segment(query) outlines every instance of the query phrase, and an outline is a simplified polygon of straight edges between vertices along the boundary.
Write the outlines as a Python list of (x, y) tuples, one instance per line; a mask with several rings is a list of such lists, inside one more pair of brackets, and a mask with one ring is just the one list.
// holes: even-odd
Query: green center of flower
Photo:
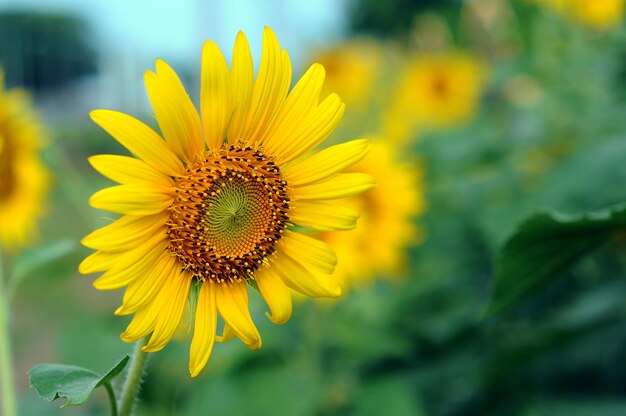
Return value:
[(274, 246), (280, 238), (288, 220), (289, 198), (287, 194), (287, 183), (283, 180), (279, 169), (272, 160), (260, 151), (247, 147), (223, 145), (218, 154), (207, 154), (205, 158), (188, 166), (186, 175), (176, 178), (176, 196), (170, 210), (170, 217), (167, 223), (170, 242), (170, 251), (178, 257), (184, 268), (192, 271), (196, 277), (202, 280), (210, 279), (216, 282), (249, 280), (254, 278), (253, 273), (275, 250)]
[(214, 247), (215, 253), (220, 256), (243, 255), (252, 250), (265, 233), (271, 219), (271, 199), (267, 192), (259, 182), (253, 181), (247, 181), (242, 173), (230, 170), (226, 176), (231, 180), (222, 182), (218, 193), (211, 198), (207, 198), (209, 205), (206, 209), (202, 223), (207, 245)]

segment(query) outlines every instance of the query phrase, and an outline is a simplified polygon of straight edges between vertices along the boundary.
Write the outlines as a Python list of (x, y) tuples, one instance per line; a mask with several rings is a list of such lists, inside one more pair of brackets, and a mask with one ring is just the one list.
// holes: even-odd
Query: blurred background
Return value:
[(326, 66), (328, 91), (338, 92), (347, 104), (345, 119), (329, 142), (371, 137), (376, 149), (361, 167), (377, 176), (380, 187), (359, 203), (365, 210), (358, 229), (335, 237), (345, 295), (337, 301), (296, 301), (292, 321), (278, 327), (263, 317), (266, 307), (258, 295), (251, 298), (252, 315), (263, 337), (263, 349), (251, 352), (240, 341), (217, 345), (205, 371), (193, 381), (187, 371), (189, 337), (183, 327), (177, 339), (151, 358), (138, 415), (384, 415), (626, 415), (626, 240), (598, 250), (534, 296), (494, 316), (483, 318), (493, 284), (493, 256), (522, 218), (542, 207), (574, 214), (626, 200), (626, 32), (623, 0), (333, 0), (212, 0), (150, 1), (4, 0), (0, 3), (0, 61), (8, 88), (27, 88), (46, 126), (44, 160), (52, 176), (51, 192), (37, 241), (23, 252), (26, 258), (40, 247), (72, 247), (62, 259), (30, 271), (17, 289), (10, 310), (20, 409), (24, 415), (108, 415), (106, 392), (100, 390), (85, 406), (59, 410), (60, 402), (44, 403), (28, 385), (27, 371), (39, 362), (62, 362), (104, 371), (133, 348), (118, 339), (129, 319), (112, 315), (121, 300), (121, 292), (100, 292), (91, 287), (92, 277), (79, 276), (75, 268), (88, 251), (77, 242), (113, 216), (88, 207), (89, 195), (110, 184), (88, 166), (88, 155), (126, 151), (88, 119), (88, 112), (96, 108), (120, 109), (156, 127), (143, 85), (143, 71), (154, 68), (154, 58), (164, 58), (177, 72), (197, 104), (202, 41), (214, 39), (229, 60), (237, 30), (246, 31), (258, 66), (263, 26), (271, 26), (292, 58), (296, 80), (313, 61)]

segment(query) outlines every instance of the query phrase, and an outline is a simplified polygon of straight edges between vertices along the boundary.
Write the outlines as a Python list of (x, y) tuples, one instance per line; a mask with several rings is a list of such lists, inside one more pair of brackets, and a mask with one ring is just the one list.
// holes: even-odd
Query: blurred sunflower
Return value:
[(396, 277), (401, 275), (406, 262), (406, 252), (407, 248), (420, 242), (423, 237), (422, 232), (415, 224), (415, 219), (425, 211), (425, 205), (421, 167), (403, 162), (391, 143), (384, 141), (374, 141), (368, 155), (360, 162), (352, 167), (351, 170), (368, 173), (374, 177), (377, 184), (375, 188), (345, 202), (345, 206), (361, 213), (356, 230), (343, 233), (322, 233), (322, 239), (335, 248), (339, 260), (334, 276), (345, 286), (367, 281), (378, 276)]
[(476, 113), (485, 82), (486, 69), (478, 59), (470, 55), (457, 52), (435, 54), (424, 54), (410, 60), (406, 65), (397, 86), (395, 96), (383, 120), (383, 135), (398, 140), (409, 137), (414, 129), (431, 129), (449, 127), (469, 121)]
[[(341, 172), (365, 156), (369, 144), (364, 140), (351, 141), (309, 155), (332, 131), (343, 117), (344, 105), (335, 93), (319, 101), (325, 70), (320, 64), (313, 64), (288, 95), (292, 73), (289, 55), (280, 46), (273, 32), (266, 27), (259, 71), (255, 83), (252, 56), (244, 33), (237, 34), (230, 71), (217, 45), (207, 40), (203, 49), (199, 115), (176, 74), (164, 61), (156, 60), (156, 72), (145, 73), (145, 83), (163, 138), (136, 119), (117, 111), (93, 110), (91, 118), (137, 157), (100, 155), (89, 158), (94, 169), (121, 185), (97, 191), (90, 200), (91, 206), (122, 214), (121, 218), (85, 237), (82, 244), (96, 250), (78, 267), (81, 273), (106, 272), (93, 283), (100, 290), (127, 288), (117, 315), (136, 314), (120, 338), (130, 343), (152, 334), (143, 351), (156, 352), (168, 343), (178, 327), (192, 287), (198, 292), (189, 366), (190, 375), (196, 376), (207, 363), (214, 343), (238, 337), (252, 350), (261, 347), (261, 338), (248, 310), (248, 285), (255, 285), (270, 308), (270, 319), (279, 325), (290, 318), (292, 306), (289, 288), (311, 297), (338, 297), (342, 289), (331, 276), (337, 258), (330, 245), (291, 229), (293, 224), (326, 230), (353, 229), (358, 214), (331, 201), (363, 192), (375, 185), (371, 175)], [(218, 311), (225, 324), (221, 338), (216, 336)]]
[(36, 235), (36, 221), (43, 211), (43, 204), (48, 188), (48, 172), (40, 160), (39, 153), (42, 145), (43, 129), (37, 114), (31, 106), (29, 97), (23, 89), (4, 90), (4, 73), (0, 67), (0, 245), (8, 249), (21, 247)]
[(624, 12), (625, 0), (546, 0), (538, 2), (545, 3), (558, 12), (594, 29), (604, 30), (619, 26), (623, 20)]
[(367, 106), (373, 92), (373, 88), (381, 71), (382, 53), (381, 46), (373, 40), (365, 38), (358, 38), (348, 42), (320, 51), (314, 56), (314, 60), (324, 66), (326, 73), (326, 80), (325, 91), (338, 93), (352, 109)]

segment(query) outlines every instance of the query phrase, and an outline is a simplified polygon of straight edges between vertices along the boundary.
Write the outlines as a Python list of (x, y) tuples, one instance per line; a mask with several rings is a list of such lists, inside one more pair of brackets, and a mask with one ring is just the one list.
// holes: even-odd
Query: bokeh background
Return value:
[[(88, 119), (88, 111), (99, 108), (119, 109), (156, 126), (141, 78), (159, 56), (175, 67), (195, 102), (198, 98), (201, 45), (204, 39), (216, 40), (228, 59), (237, 30), (245, 30), (258, 63), (263, 25), (271, 26), (292, 58), (297, 76), (316, 60), (326, 65), (329, 89), (338, 92), (347, 103), (346, 119), (330, 141), (369, 137), (396, 149), (397, 162), (413, 177), (414, 207), (404, 226), (411, 236), (392, 248), (399, 259), (391, 267), (373, 267), (390, 234), (403, 232), (383, 221), (360, 236), (374, 245), (368, 263), (352, 262), (350, 273), (369, 277), (348, 283), (343, 299), (325, 302), (297, 301), (291, 321), (279, 327), (264, 319), (265, 306), (258, 295), (252, 298), (252, 314), (264, 339), (262, 350), (251, 352), (238, 341), (216, 346), (206, 369), (196, 380), (188, 378), (188, 336), (183, 327), (177, 339), (151, 358), (138, 415), (522, 415), (626, 415), (626, 257), (623, 243), (601, 248), (537, 294), (492, 317), (483, 317), (493, 285), (493, 256), (521, 219), (542, 207), (570, 213), (592, 210), (626, 200), (626, 29), (622, 23), (624, 1), (590, 0), (586, 3), (609, 4), (604, 11), (583, 8), (568, 13), (567, 1), (459, 0), (314, 0), (294, 2), (283, 0), (144, 1), (4, 0), (0, 4), (0, 60), (9, 87), (26, 87), (48, 128), (44, 159), (53, 173), (52, 192), (32, 254), (42, 247), (63, 247), (66, 256), (30, 271), (20, 284), (11, 306), (13, 341), (20, 409), (24, 415), (108, 415), (105, 391), (98, 391), (85, 406), (59, 410), (60, 402), (44, 403), (28, 385), (27, 371), (39, 362), (61, 362), (105, 371), (132, 348), (118, 339), (128, 320), (113, 315), (122, 293), (97, 291), (90, 285), (94, 278), (77, 275), (77, 264), (88, 252), (77, 241), (112, 217), (88, 207), (88, 196), (109, 183), (90, 168), (86, 157), (100, 153), (119, 153), (125, 151)], [(402, 202), (389, 191), (390, 213)]]

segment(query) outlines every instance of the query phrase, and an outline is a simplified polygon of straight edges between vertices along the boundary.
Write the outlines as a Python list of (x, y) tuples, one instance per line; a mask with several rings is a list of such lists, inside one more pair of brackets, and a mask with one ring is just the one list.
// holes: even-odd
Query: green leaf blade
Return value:
[(111, 382), (111, 380), (121, 373), (130, 358), (126, 356), (108, 372), (103, 376), (101, 376), (91, 370), (76, 366), (59, 364), (38, 364), (29, 371), (30, 384), (41, 398), (50, 402), (60, 398), (68, 399), (61, 407), (83, 404), (97, 387)]
[(490, 316), (502, 311), (516, 302), (531, 295), (565, 272), (575, 261), (611, 240), (618, 232), (626, 228), (626, 204), (621, 204), (609, 209), (573, 216), (547, 212), (538, 213), (526, 219), (505, 243), (496, 259), (494, 288), (485, 315)]
[(98, 386), (102, 385), (106, 383), (109, 383), (122, 372), (129, 360), (129, 356), (126, 355), (112, 368), (99, 380)]
[(100, 379), (99, 375), (89, 370), (79, 367), (57, 364), (39, 364), (30, 370), (29, 374), (31, 385), (40, 397), (47, 401), (53, 401), (59, 398), (66, 398), (67, 402), (62, 407), (84, 403), (95, 388)]

